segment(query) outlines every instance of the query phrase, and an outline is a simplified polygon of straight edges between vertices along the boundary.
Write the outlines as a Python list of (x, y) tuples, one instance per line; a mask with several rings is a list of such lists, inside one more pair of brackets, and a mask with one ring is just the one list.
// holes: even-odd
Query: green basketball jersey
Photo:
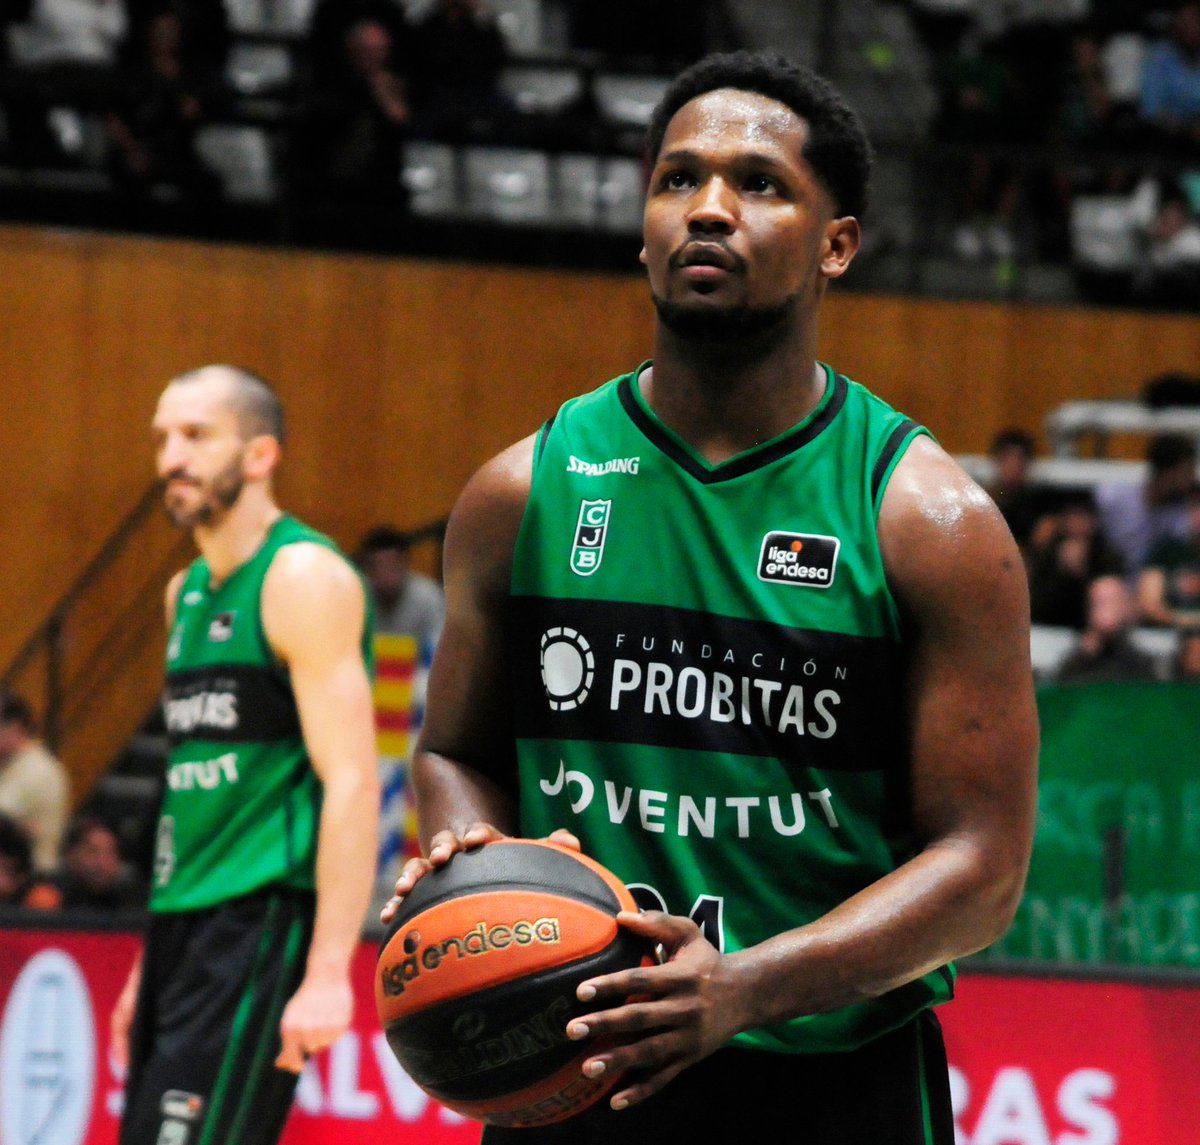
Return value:
[[(927, 432), (858, 385), (826, 367), (826, 393), (809, 418), (773, 440), (712, 466), (656, 418), (639, 393), (636, 371), (566, 403), (537, 439), (532, 487), (513, 558), (511, 630), (522, 833), (537, 837), (563, 825), (579, 835), (584, 849), (629, 883), (641, 905), (692, 917), (717, 948), (730, 953), (813, 920), (902, 864), (914, 853), (902, 692), (903, 650), (899, 614), (887, 585), (875, 527), (878, 509), (894, 466), (915, 436)], [(735, 1042), (775, 1051), (822, 1052), (853, 1048), (952, 994), (952, 970), (945, 969), (869, 1003), (743, 1033)]]
[[(270, 886), (312, 890), (322, 788), (307, 756), (288, 672), (269, 647), (261, 622), (260, 599), (264, 578), (280, 547), (298, 542), (313, 542), (337, 550), (331, 539), (285, 515), (274, 524), (258, 551), (219, 585), (212, 585), (208, 563), (202, 556), (190, 565), (180, 588), (166, 655), (165, 719), (170, 744), (163, 806), (158, 824), (150, 910), (169, 912), (204, 908)], [(369, 617), (362, 637), (364, 657), (369, 658)]]

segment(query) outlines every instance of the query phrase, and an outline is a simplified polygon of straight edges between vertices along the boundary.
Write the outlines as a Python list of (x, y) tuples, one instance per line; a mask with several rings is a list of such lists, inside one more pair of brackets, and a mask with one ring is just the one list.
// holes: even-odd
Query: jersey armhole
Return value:
[(551, 429), (555, 421), (556, 415), (552, 415), (537, 432), (533, 458), (533, 471), (537, 471), (547, 444)]
[(893, 471), (913, 440), (920, 436), (926, 436), (936, 440), (926, 427), (910, 419), (904, 419), (888, 436), (872, 470), (871, 481), (871, 502), (874, 515), (877, 521), (885, 492)]

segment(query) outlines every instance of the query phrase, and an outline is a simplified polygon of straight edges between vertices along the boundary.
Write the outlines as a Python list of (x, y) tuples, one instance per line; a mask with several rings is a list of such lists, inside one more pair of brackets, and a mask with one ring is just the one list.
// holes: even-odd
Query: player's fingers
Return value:
[(275, 1062), (277, 1068), (298, 1074), (303, 1070), (306, 1055), (303, 1046), (303, 1039), (298, 1031), (284, 1030), (282, 1034), (282, 1048)]
[(550, 835), (546, 837), (546, 841), (570, 848), (577, 851), (582, 851), (580, 840), (571, 832), (564, 828), (559, 828), (552, 831)]
[(635, 1084), (623, 1087), (619, 1086), (609, 1099), (611, 1108), (619, 1111), (645, 1100), (662, 1089), (682, 1071), (682, 1064), (672, 1064), (645, 1076), (639, 1076)]

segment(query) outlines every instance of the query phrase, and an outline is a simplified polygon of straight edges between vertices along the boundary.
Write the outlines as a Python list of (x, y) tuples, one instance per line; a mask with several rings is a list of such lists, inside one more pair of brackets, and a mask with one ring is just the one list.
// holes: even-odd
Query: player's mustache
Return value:
[(720, 238), (709, 236), (693, 236), (684, 241), (669, 257), (669, 265), (674, 269), (693, 264), (706, 264), (715, 265), (734, 272), (742, 272), (745, 267), (745, 259), (734, 251)]
[(160, 485), (165, 488), (171, 481), (178, 481), (196, 486), (201, 484), (200, 480), (181, 469), (176, 469), (167, 473), (160, 478)]

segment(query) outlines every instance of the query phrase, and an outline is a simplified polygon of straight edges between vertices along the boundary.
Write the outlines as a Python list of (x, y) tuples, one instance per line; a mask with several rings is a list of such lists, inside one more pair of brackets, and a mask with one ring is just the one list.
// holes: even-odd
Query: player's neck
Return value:
[(681, 345), (660, 331), (652, 368), (639, 378), (641, 392), (656, 415), (711, 463), (716, 464), (779, 435), (803, 420), (820, 402), (826, 387), (825, 371), (816, 363), (813, 343), (807, 338), (788, 343), (763, 358), (747, 361)]
[(238, 499), (214, 525), (196, 527), (193, 538), (207, 562), (213, 582), (220, 583), (255, 554), (264, 542), (271, 528), (282, 515), (266, 485), (246, 485)]

